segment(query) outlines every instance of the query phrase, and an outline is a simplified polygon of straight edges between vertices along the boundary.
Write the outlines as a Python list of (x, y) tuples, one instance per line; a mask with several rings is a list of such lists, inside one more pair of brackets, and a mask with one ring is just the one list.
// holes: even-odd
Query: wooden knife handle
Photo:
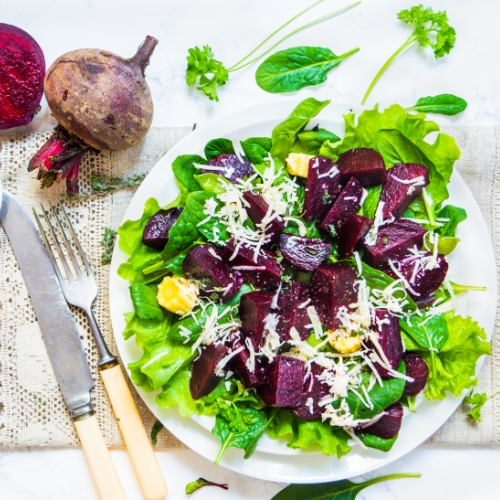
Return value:
[(126, 500), (126, 496), (120, 481), (98, 424), (96, 416), (91, 416), (74, 422), (79, 437), (99, 495), (100, 500)]
[(167, 486), (136, 406), (129, 389), (120, 365), (116, 365), (100, 371), (122, 435), (138, 478), (143, 494), (147, 500), (161, 500), (167, 495)]

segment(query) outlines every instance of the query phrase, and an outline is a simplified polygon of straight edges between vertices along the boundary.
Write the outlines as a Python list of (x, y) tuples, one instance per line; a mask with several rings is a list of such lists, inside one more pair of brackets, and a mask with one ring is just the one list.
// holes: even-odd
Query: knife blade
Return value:
[(90, 390), (95, 386), (75, 322), (61, 289), (58, 279), (38, 233), (31, 218), (15, 197), (3, 190), (1, 200), (0, 219), (18, 262), (29, 293), (51, 364), (67, 407), (73, 419), (100, 496), (101, 500), (126, 499), (125, 495), (96, 420), (90, 400)]

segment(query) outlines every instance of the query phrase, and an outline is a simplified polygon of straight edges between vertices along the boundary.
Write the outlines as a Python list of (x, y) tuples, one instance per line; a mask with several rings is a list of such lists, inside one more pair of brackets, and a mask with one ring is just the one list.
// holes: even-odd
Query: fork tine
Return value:
[[(73, 275), (69, 267), (56, 234), (45, 209), (45, 208), (41, 202), (40, 206), (44, 215), (45, 220), (50, 230), (57, 247), (58, 253), (61, 260), (67, 276), (67, 279), (70, 281), (74, 280)], [(64, 282), (64, 278), (60, 272), (60, 270), (55, 258), (52, 248), (49, 242), (40, 220), (38, 216), (34, 210), (36, 219), (40, 229), (43, 236), (44, 242), (47, 248), (58, 277), (63, 279), (62, 283)]]
[(70, 255), (75, 269), (79, 278), (83, 275), (79, 263), (71, 245), (64, 229), (61, 222), (58, 217), (54, 207), (49, 200), (49, 204), (51, 208), (52, 214), (55, 219), (64, 239), (68, 252)]
[(87, 271), (87, 273), (90, 277), (93, 274), (85, 253), (75, 232), (65, 209), (59, 198), (58, 197), (59, 206), (61, 209), (74, 241), (80, 253), (80, 255)]

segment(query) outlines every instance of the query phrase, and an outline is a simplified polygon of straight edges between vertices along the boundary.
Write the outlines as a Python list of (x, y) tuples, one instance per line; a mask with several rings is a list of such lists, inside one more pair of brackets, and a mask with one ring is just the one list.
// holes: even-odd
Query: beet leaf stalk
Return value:
[(396, 58), (400, 54), (411, 45), (417, 43), (422, 47), (431, 47), (434, 53), (436, 59), (440, 58), (448, 54), (454, 46), (456, 39), (456, 32), (454, 28), (449, 25), (446, 11), (433, 12), (432, 8), (424, 8), (421, 4), (401, 11), (396, 16), (405, 23), (414, 25), (414, 29), (408, 38), (390, 57), (378, 72), (371, 83), (366, 92), (361, 103), (364, 104), (371, 92), (382, 75)]

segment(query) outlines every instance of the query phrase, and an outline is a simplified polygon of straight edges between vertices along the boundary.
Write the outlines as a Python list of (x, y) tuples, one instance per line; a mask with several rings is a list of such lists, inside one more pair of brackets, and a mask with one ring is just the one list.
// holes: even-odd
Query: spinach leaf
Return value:
[(241, 145), (246, 156), (249, 161), (254, 164), (259, 164), (263, 163), (265, 158), (269, 157), (269, 152), (271, 151), (272, 143), (271, 139), (266, 137), (255, 137), (241, 141)]
[[(161, 255), (161, 259), (166, 263), (170, 261), (175, 257), (195, 243), (200, 236), (195, 223), (191, 218), (188, 209), (186, 207), (170, 230), (167, 244)], [(187, 199), (188, 200), (191, 195), (189, 195)]]
[(194, 177), (195, 174), (199, 174), (201, 170), (194, 166), (194, 163), (199, 164), (206, 164), (206, 160), (198, 155), (181, 155), (175, 159), (172, 165), (172, 170), (179, 184), (185, 187), (190, 192), (199, 191), (200, 187)]
[[(208, 220), (205, 211), (205, 204), (208, 199), (215, 199), (217, 202), (216, 194), (208, 191), (198, 191), (189, 195), (186, 201), (186, 210), (189, 215), (190, 221), (198, 231), (210, 241), (214, 241), (215, 240), (225, 242), (229, 240), (230, 238), (225, 225), (219, 222), (216, 218), (212, 217)], [(214, 227), (217, 232), (218, 238), (214, 238)]]
[(445, 205), (441, 210), (438, 215), (439, 218), (450, 219), (444, 223), (444, 225), (438, 228), (436, 232), (441, 236), (446, 237), (454, 237), (455, 235), (456, 229), (459, 223), (467, 219), (467, 214), (465, 209), (461, 208), (451, 205)]
[(212, 192), (218, 194), (224, 193), (226, 191), (223, 186), (223, 183), (230, 183), (225, 177), (215, 174), (209, 173), (204, 173), (206, 174), (194, 175), (194, 177), (202, 189), (206, 191)]
[(219, 139), (214, 139), (208, 142), (205, 147), (204, 150), (207, 160), (211, 160), (220, 154), (234, 154), (234, 149), (231, 141), (227, 139), (223, 138), (217, 138)]
[(357, 435), (361, 440), (365, 446), (376, 449), (381, 451), (386, 452), (390, 451), (398, 437), (398, 434), (392, 438), (388, 439), (384, 439), (374, 435), (366, 433), (361, 433)]
[(258, 68), (255, 76), (257, 84), (264, 90), (271, 93), (293, 92), (307, 86), (317, 85), (326, 81), (328, 72), (339, 65), (344, 59), (360, 50), (357, 48), (339, 56), (335, 55), (330, 49), (321, 47), (299, 46), (276, 52), (265, 60)]
[(431, 96), (420, 98), (415, 105), (406, 109), (420, 112), (441, 114), (449, 116), (455, 115), (464, 111), (467, 107), (467, 102), (462, 98), (449, 94), (442, 94), (435, 96)]
[(375, 216), (376, 209), (379, 201), (382, 188), (382, 185), (378, 185), (376, 186), (364, 188), (369, 192), (364, 202), (362, 208), (361, 206), (362, 215), (371, 219), (374, 220)]
[(129, 287), (130, 294), (137, 316), (142, 319), (147, 319), (160, 320), (164, 319), (164, 312), (160, 307), (156, 295), (151, 288), (141, 283), (136, 283)]
[(157, 436), (160, 431), (164, 428), (163, 424), (158, 420), (156, 420), (151, 429), (150, 434), (151, 444), (156, 445), (157, 443)]
[(292, 149), (297, 137), (298, 133), (304, 130), (310, 119), (316, 116), (324, 107), (328, 105), (330, 101), (319, 101), (313, 98), (309, 98), (299, 103), (286, 120), (276, 126), (272, 132), (272, 146), (271, 153), (285, 163), (286, 158)]
[(302, 153), (312, 155), (314, 156), (319, 155), (320, 149), (325, 141), (337, 142), (341, 139), (333, 133), (325, 129), (319, 128), (316, 130), (306, 130), (297, 134), (297, 140), (292, 148), (292, 152), (297, 153)]
[(358, 493), (371, 485), (390, 480), (408, 478), (418, 478), (422, 475), (418, 473), (397, 473), (376, 478), (360, 483), (354, 483), (348, 480), (344, 480), (327, 483), (320, 483), (307, 485), (301, 484), (292, 484), (286, 487), (270, 500), (353, 500), (357, 497)]
[(268, 417), (267, 422), (260, 432), (259, 434), (255, 435), (251, 441), (248, 444), (245, 449), (244, 459), (247, 459), (251, 457), (255, 451), (258, 443), (264, 432), (268, 427), (271, 423), (280, 409), (276, 407), (271, 410), (271, 411)]
[(433, 316), (429, 319), (424, 312), (422, 318), (417, 318), (414, 316), (409, 324), (407, 317), (400, 320), (400, 327), (418, 343), (422, 347), (428, 350), (439, 352), (447, 340), (449, 335), (446, 319), (443, 314)]

